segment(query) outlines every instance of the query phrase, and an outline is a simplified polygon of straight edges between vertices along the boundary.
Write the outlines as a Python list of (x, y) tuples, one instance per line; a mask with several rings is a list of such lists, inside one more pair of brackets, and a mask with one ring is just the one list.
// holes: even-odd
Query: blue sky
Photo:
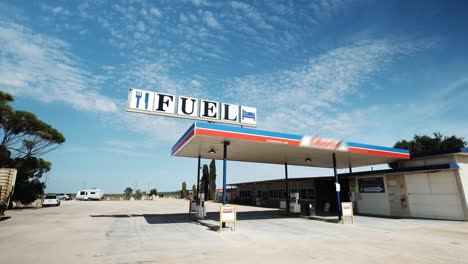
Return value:
[[(121, 193), (126, 186), (141, 188), (155, 187), (162, 191), (177, 190), (184, 180), (190, 186), (196, 182), (196, 159), (170, 157), (170, 148), (190, 125), (192, 121), (125, 113), (128, 88), (135, 88), (221, 101), (257, 107), (259, 129), (307, 135), (319, 134), (326, 137), (391, 147), (397, 140), (436, 131), (468, 138), (467, 110), (468, 86), (468, 3), (464, 1), (351, 1), (329, 0), (307, 1), (80, 1), (38, 1), (17, 0), (0, 2), (0, 89), (15, 94), (14, 108), (34, 112), (43, 120), (60, 130), (68, 141), (57, 150), (43, 157), (53, 163), (53, 170), (48, 174), (47, 192), (74, 192), (83, 187), (97, 187), (112, 193)], [(283, 177), (283, 166), (230, 162), (228, 169), (229, 183)], [(291, 167), (289, 177), (299, 177), (331, 174), (330, 170)], [(221, 182), (221, 163), (218, 162), (218, 186)]]

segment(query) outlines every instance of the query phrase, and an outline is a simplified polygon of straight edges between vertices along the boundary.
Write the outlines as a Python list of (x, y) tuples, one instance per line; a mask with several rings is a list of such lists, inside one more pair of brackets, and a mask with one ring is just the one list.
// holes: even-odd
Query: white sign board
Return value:
[(256, 108), (226, 103), (222, 103), (215, 101), (182, 96), (177, 96), (169, 94), (148, 91), (136, 89), (130, 89), (128, 96), (127, 111), (141, 113), (159, 115), (182, 118), (229, 124), (252, 127), (256, 127), (257, 121), (257, 115)]
[(352, 216), (353, 214), (353, 212), (352, 203), (342, 203), (342, 207), (343, 213), (342, 211), (343, 216)]
[(336, 192), (340, 192), (341, 187), (339, 183), (335, 182), (335, 184)]
[(233, 206), (227, 207), (223, 206), (222, 208), (221, 215), (221, 221), (228, 221), (235, 220), (235, 208)]

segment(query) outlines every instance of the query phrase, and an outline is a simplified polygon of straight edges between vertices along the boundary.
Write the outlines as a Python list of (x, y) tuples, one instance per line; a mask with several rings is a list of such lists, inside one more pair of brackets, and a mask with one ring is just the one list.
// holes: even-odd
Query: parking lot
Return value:
[[(348, 263), (382, 263), (395, 262), (418, 263), (468, 263), (468, 223), (464, 222), (409, 219), (389, 219), (357, 216), (354, 224), (337, 224), (299, 218), (287, 218), (279, 214), (276, 210), (246, 206), (239, 206), (238, 232), (224, 231), (220, 233), (212, 226), (191, 221), (187, 215), (189, 201), (173, 199), (161, 199), (153, 201), (102, 201), (92, 202), (66, 201), (59, 207), (9, 210), (0, 224), (0, 241), (1, 263), (216, 263), (334, 263), (341, 261)], [(218, 210), (218, 204), (208, 203), (208, 211), (215, 215)]]

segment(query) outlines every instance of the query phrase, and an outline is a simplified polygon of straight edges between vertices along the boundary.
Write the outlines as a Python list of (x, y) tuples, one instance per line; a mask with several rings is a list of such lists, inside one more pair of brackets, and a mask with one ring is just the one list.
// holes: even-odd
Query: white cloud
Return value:
[(222, 29), (222, 27), (220, 23), (216, 19), (213, 14), (212, 12), (207, 11), (204, 15), (204, 21), (211, 27), (215, 29)]
[(175, 65), (168, 61), (161, 60), (157, 62), (143, 59), (138, 59), (130, 64), (127, 70), (121, 73), (124, 78), (120, 80), (120, 84), (129, 88), (135, 88), (155, 91), (178, 95), (182, 95), (183, 94), (195, 97), (201, 97), (208, 92), (202, 90), (198, 81), (182, 77), (177, 74), (170, 74), (171, 70)]
[(186, 15), (182, 14), (180, 14), (179, 18), (182, 23), (187, 23), (188, 21), (188, 19)]
[(251, 6), (245, 3), (243, 3), (234, 1), (230, 4), (234, 9), (238, 9), (243, 11), (245, 17), (249, 19), (258, 27), (262, 29), (273, 29), (273, 28), (270, 24), (266, 22), (266, 20), (261, 13)]
[(0, 88), (19, 96), (27, 96), (47, 102), (63, 102), (69, 104), (77, 109), (83, 110), (109, 112), (116, 111), (116, 105), (112, 99), (99, 93), (96, 88), (99, 83), (99, 78), (94, 77), (77, 63), (75, 58), (69, 51), (69, 45), (61, 40), (33, 33), (29, 29), (17, 24), (0, 22)]
[(447, 87), (441, 88), (439, 93), (438, 96), (444, 96), (448, 95), (461, 88), (468, 90), (468, 78), (461, 78), (449, 84)]
[(154, 7), (153, 6), (150, 10), (150, 14), (154, 15), (158, 17), (161, 17), (162, 15), (159, 9)]
[(314, 1), (309, 4), (312, 9), (313, 16), (315, 20), (322, 20), (327, 18), (333, 15), (339, 10), (349, 4), (348, 1), (336, 0), (321, 0), (317, 1)]
[(118, 139), (109, 139), (104, 142), (104, 144), (113, 147), (115, 147), (127, 149), (132, 149), (136, 148), (136, 144), (135, 144), (130, 141), (126, 141)]
[(259, 107), (259, 114), (264, 113), (263, 120), (259, 121), (264, 129), (305, 133), (304, 131), (331, 133), (344, 135), (353, 133), (360, 125), (353, 121), (360, 116), (360, 112), (344, 113), (337, 111), (337, 107), (346, 106), (364, 82), (371, 78), (373, 74), (382, 70), (396, 55), (405, 54), (412, 50), (410, 44), (385, 41), (364, 41), (355, 44), (338, 48), (312, 59), (305, 65), (291, 70), (285, 70), (268, 74), (254, 75), (233, 79), (229, 92), (232, 98), (243, 99), (242, 104), (255, 106)]
[(140, 20), (137, 24), (137, 26), (136, 26), (139, 31), (145, 31), (145, 24), (141, 21)]
[(196, 80), (192, 80), (191, 82), (190, 80), (191, 85), (195, 87), (200, 87), (201, 85), (201, 83), (200, 82)]

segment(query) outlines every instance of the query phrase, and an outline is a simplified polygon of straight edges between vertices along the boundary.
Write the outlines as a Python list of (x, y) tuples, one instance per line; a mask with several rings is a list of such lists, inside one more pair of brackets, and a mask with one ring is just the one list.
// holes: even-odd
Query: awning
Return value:
[(409, 159), (410, 155), (408, 150), (377, 146), (358, 143), (338, 141), (326, 139), (315, 136), (305, 136), (266, 131), (254, 129), (201, 122), (195, 122), (177, 142), (172, 149), (173, 156), (223, 160), (223, 142), (229, 141), (227, 160), (250, 162), (293, 165), (328, 168), (333, 168), (332, 153), (336, 153), (337, 168), (344, 168), (366, 166), (387, 163), (402, 159)]

